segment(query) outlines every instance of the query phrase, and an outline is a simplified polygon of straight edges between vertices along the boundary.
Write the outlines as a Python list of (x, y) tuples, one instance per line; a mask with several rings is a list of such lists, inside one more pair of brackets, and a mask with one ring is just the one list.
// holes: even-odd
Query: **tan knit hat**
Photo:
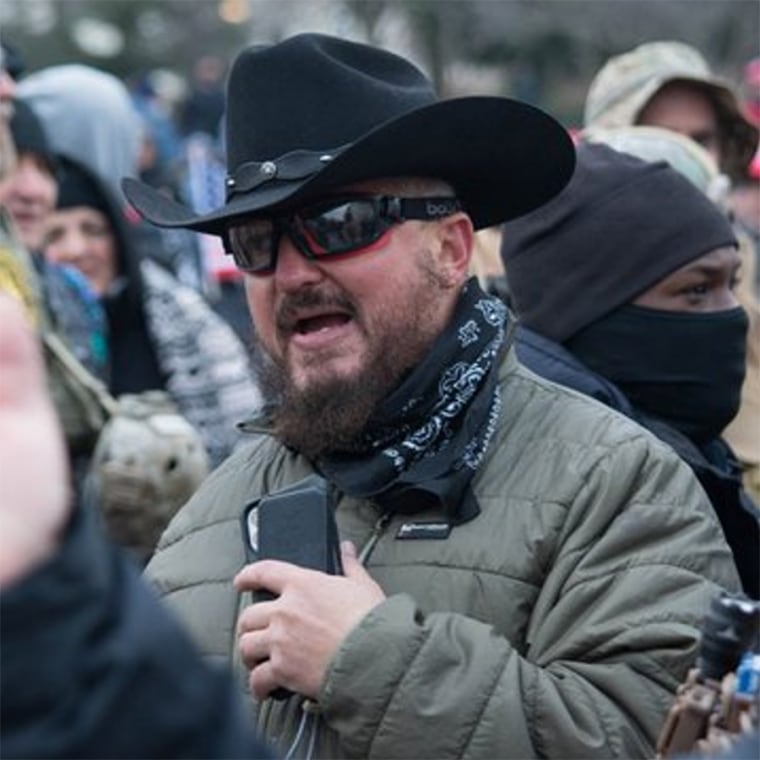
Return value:
[(610, 128), (591, 127), (580, 132), (581, 140), (588, 142), (602, 142), (616, 150), (627, 153), (648, 162), (666, 161), (675, 169), (689, 180), (723, 210), (728, 208), (730, 189), (730, 182), (727, 176), (720, 171), (712, 155), (696, 142), (681, 134), (661, 127), (641, 126), (635, 125)]

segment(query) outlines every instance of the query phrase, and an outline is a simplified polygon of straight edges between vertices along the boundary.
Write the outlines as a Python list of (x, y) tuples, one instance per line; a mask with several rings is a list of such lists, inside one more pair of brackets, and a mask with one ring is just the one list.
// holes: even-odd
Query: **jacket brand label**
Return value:
[(409, 522), (401, 525), (397, 532), (396, 539), (401, 540), (440, 540), (448, 538), (451, 530), (451, 525), (447, 522)]

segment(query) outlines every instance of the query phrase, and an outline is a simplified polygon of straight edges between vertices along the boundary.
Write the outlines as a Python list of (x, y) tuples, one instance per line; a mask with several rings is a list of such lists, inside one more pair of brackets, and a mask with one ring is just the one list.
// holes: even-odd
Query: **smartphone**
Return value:
[(335, 506), (331, 487), (325, 479), (317, 475), (312, 475), (286, 488), (264, 496), (246, 505), (243, 516), (244, 541), (248, 560), (276, 559), (332, 574), (342, 574), (338, 533), (334, 515)]
[[(277, 559), (335, 575), (343, 573), (340, 557), (340, 544), (338, 540), (338, 529), (335, 523), (335, 506), (332, 489), (327, 481), (317, 475), (310, 476), (281, 491), (277, 491), (247, 504), (243, 512), (243, 539), (248, 560), (252, 562), (261, 559)], [(264, 589), (253, 593), (254, 602), (274, 599), (274, 594)], [(273, 699), (286, 699), (293, 694), (287, 689), (281, 687), (268, 694)]]
[[(332, 574), (342, 574), (338, 533), (334, 515), (334, 500), (331, 488), (326, 480), (315, 474), (287, 488), (262, 497), (246, 505), (242, 516), (243, 538), (248, 560), (276, 559)], [(280, 700), (288, 698), (292, 693), (281, 686), (269, 694), (270, 698)], [(270, 591), (260, 590), (253, 593), (254, 602), (276, 598)]]

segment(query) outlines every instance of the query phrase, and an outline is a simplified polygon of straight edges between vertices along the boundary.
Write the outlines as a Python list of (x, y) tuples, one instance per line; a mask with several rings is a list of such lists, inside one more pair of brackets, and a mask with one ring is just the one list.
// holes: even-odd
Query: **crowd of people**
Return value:
[[(4, 43), (0, 80), (0, 484), (0, 742), (7, 757), (560, 758), (652, 758), (677, 690), (698, 661), (705, 614), (717, 594), (740, 598), (755, 629), (747, 654), (760, 658), (760, 360), (759, 209), (733, 200), (757, 179), (758, 113), (689, 46), (669, 41), (648, 43), (609, 60), (590, 84), (583, 128), (575, 133), (535, 106), (504, 97), (441, 98), (416, 65), (380, 47), (308, 32), (239, 52), (221, 91), (219, 61), (199, 59), (198, 90), (175, 128), (191, 135), (183, 144), (157, 110), (147, 81), (133, 91), (107, 73), (73, 63), (23, 75), (15, 51)], [(741, 752), (758, 756), (760, 690), (749, 688)], [(223, 259), (215, 286), (226, 291), (224, 310), (211, 301), (205, 267), (209, 240)], [(188, 150), (204, 164), (205, 183), (164, 169)], [(132, 448), (116, 437), (112, 422), (132, 414)], [(145, 449), (145, 429), (162, 442), (176, 435), (167, 455)], [(130, 513), (151, 524), (137, 539), (123, 527)], [(171, 508), (159, 507), (171, 483)]]

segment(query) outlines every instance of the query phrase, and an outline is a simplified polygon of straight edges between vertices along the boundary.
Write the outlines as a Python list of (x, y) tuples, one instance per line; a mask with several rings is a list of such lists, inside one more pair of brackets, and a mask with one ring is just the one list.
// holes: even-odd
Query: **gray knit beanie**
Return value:
[(559, 195), (538, 210), (502, 226), (502, 254), (513, 308), (522, 323), (536, 332), (561, 343), (619, 306), (627, 304), (673, 271), (713, 249), (737, 244), (729, 221), (706, 196), (665, 162), (648, 163), (600, 144), (581, 144), (577, 149), (577, 164), (572, 180)]

